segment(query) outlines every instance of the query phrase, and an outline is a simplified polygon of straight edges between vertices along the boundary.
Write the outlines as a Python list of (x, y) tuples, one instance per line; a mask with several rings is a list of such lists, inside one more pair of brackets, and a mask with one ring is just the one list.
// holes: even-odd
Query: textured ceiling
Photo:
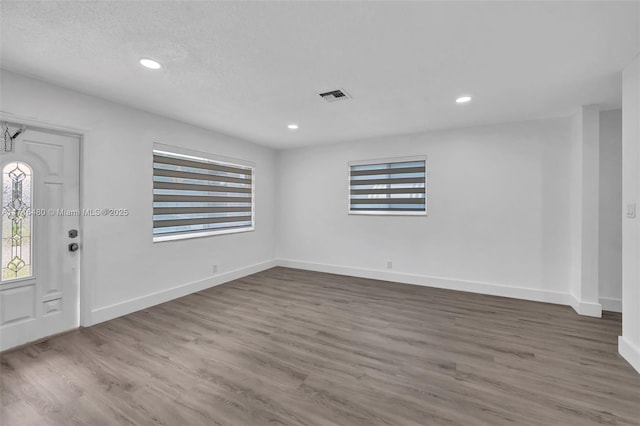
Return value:
[[(280, 148), (392, 134), (511, 121), (564, 114), (579, 105), (597, 103), (609, 108), (621, 104), (620, 71), (639, 49), (639, 2), (285, 2), (130, 1), (126, 2), (17, 2), (1, 1), (1, 64), (4, 68), (201, 126)], [(325, 103), (317, 93), (343, 87), (354, 98), (345, 102)], [(153, 57), (165, 66), (161, 71), (147, 71), (137, 63), (141, 57)], [(462, 93), (475, 97), (470, 104), (456, 105), (454, 99)], [(301, 129), (291, 133), (286, 125), (294, 121)]]

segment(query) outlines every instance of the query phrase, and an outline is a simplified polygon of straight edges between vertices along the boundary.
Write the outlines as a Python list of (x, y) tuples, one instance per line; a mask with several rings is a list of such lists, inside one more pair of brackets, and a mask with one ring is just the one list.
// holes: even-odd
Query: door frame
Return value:
[[(85, 151), (84, 147), (90, 133), (88, 129), (79, 128), (65, 125), (61, 125), (49, 122), (5, 112), (0, 111), (0, 121), (7, 124), (16, 126), (26, 126), (27, 130), (31, 129), (44, 132), (75, 137), (79, 138), (79, 208), (81, 212), (84, 208), (84, 155)], [(88, 280), (85, 279), (84, 264), (84, 247), (78, 251), (79, 259), (78, 290), (78, 312), (79, 316), (78, 323), (79, 327), (87, 327), (93, 325), (91, 305), (91, 289)], [(79, 232), (83, 241), (86, 241), (83, 231), (85, 227), (85, 218), (80, 214)]]

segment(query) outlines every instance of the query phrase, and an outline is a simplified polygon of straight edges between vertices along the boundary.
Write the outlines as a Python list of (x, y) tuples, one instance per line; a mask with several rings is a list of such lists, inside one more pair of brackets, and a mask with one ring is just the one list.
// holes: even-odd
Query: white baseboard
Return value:
[(619, 353), (634, 369), (640, 373), (640, 347), (636, 346), (626, 338), (622, 336), (619, 336), (618, 344), (618, 349)]
[(577, 299), (574, 295), (570, 295), (570, 305), (579, 315), (595, 317), (600, 318), (602, 317), (602, 307), (600, 303), (587, 302)]
[(620, 314), (622, 311), (622, 300), (618, 298), (610, 298), (600, 297), (599, 301), (603, 311), (619, 312)]
[(240, 278), (278, 266), (276, 259), (265, 262), (256, 264), (243, 268), (219, 274), (203, 280), (184, 284), (175, 287), (139, 297), (131, 299), (111, 305), (94, 309), (91, 313), (91, 325), (93, 325), (134, 312), (181, 297)]
[(509, 286), (498, 284), (395, 272), (308, 262), (291, 259), (275, 259), (247, 267), (213, 276), (206, 279), (181, 285), (147, 295), (131, 299), (111, 305), (97, 308), (91, 311), (91, 323), (86, 325), (93, 325), (184, 296), (265, 270), (278, 266), (357, 277), (461, 291), (541, 302), (572, 306), (577, 313), (581, 315), (600, 317), (604, 305), (608, 311), (622, 304), (618, 299), (602, 299), (603, 305), (592, 303), (581, 302), (568, 293), (557, 292), (546, 290)]
[(570, 295), (566, 293), (556, 292), (545, 290), (507, 286), (498, 284), (428, 276), (423, 275), (392, 272), (385, 270), (377, 270), (307, 262), (290, 259), (278, 259), (279, 266), (322, 272), (402, 283), (446, 289), (470, 292), (549, 303), (566, 305), (570, 305)]

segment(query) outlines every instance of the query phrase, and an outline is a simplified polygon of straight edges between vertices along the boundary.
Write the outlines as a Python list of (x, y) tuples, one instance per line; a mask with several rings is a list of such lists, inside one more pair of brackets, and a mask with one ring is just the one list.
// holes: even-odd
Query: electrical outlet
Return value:
[(214, 264), (212, 268), (213, 275), (214, 273), (215, 275), (218, 271), (218, 265), (216, 264)]
[(387, 260), (387, 269), (392, 269), (393, 265), (393, 263), (390, 259), (388, 262)]
[(627, 204), (626, 215), (627, 218), (635, 218), (636, 216), (636, 204), (634, 203), (630, 203), (632, 204)]

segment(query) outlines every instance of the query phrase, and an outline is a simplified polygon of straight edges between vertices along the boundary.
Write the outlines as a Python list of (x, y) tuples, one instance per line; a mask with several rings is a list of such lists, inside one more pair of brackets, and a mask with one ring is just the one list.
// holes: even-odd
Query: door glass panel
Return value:
[(31, 213), (33, 176), (31, 168), (27, 164), (20, 162), (10, 162), (2, 169), (2, 217), (1, 238), (2, 246), (0, 260), (1, 272), (0, 281), (4, 282), (32, 276), (32, 217)]

